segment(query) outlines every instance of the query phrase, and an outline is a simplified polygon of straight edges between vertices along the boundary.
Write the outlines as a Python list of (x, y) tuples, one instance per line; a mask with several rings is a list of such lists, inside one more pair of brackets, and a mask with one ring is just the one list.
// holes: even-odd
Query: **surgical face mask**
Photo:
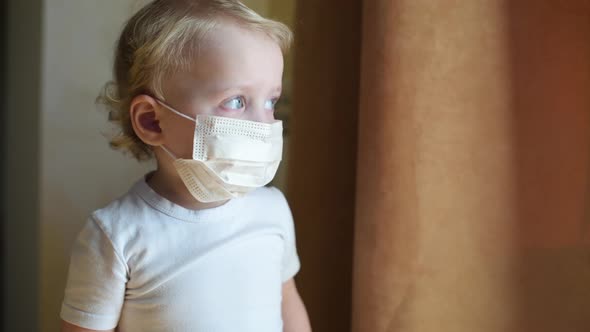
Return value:
[(266, 185), (274, 178), (282, 157), (282, 121), (276, 121), (272, 124), (208, 115), (199, 115), (194, 119), (176, 110), (162, 102), (157, 101), (164, 107), (182, 117), (195, 122), (192, 159), (180, 159), (163, 146), (161, 146), (174, 160), (173, 164), (184, 184), (195, 199), (203, 203), (220, 201), (242, 196), (256, 188)]

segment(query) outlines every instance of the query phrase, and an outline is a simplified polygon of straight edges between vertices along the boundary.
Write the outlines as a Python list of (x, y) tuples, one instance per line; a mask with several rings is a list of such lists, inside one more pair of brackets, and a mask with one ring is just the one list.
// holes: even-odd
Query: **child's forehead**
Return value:
[(220, 75), (228, 71), (244, 71), (253, 70), (257, 71), (261, 68), (280, 67), (282, 70), (283, 60), (283, 55), (280, 46), (262, 32), (252, 31), (231, 25), (224, 25), (210, 32), (207, 37), (194, 53), (195, 55), (191, 60), (189, 65), (192, 72), (197, 75), (202, 73), (206, 74), (213, 71)]
[(198, 47), (204, 51), (224, 49), (235, 47), (253, 46), (258, 47), (276, 48), (280, 50), (280, 45), (268, 35), (261, 31), (257, 31), (252, 28), (246, 27), (234, 21), (225, 19), (218, 23), (204, 35), (202, 40)]
[(185, 68), (170, 75), (167, 84), (169, 88), (182, 90), (188, 93), (195, 91), (202, 93), (215, 93), (237, 87), (280, 87), (282, 79), (283, 63), (283, 57), (281, 47), (264, 33), (247, 29), (233, 23), (225, 23), (217, 26), (208, 32), (206, 37), (189, 60)]
[(283, 70), (283, 60), (280, 48), (253, 46), (255, 47), (245, 47), (238, 45), (228, 45), (221, 47), (211, 47), (199, 53), (191, 62), (186, 70), (179, 71), (169, 76), (168, 87), (180, 90), (191, 95), (196, 92), (206, 94), (217, 94), (229, 90), (238, 88), (242, 90), (260, 88), (278, 90), (280, 93)]

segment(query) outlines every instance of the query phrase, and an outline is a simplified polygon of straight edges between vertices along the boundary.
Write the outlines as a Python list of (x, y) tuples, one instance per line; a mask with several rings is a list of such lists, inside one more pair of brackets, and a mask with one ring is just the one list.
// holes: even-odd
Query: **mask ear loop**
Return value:
[[(156, 98), (154, 98), (157, 102), (159, 104), (165, 108), (178, 115), (191, 121), (196, 123), (197, 120), (190, 117), (176, 110), (170, 106)], [(178, 159), (172, 152), (168, 150), (164, 145), (158, 146), (163, 150), (174, 160)]]
[(193, 118), (180, 112), (176, 110), (170, 106), (163, 102), (159, 100), (154, 98), (160, 105), (178, 115), (194, 122), (197, 120)]
[(178, 159), (172, 152), (168, 150), (165, 146), (162, 145), (158, 147), (160, 148), (166, 152), (173, 160), (177, 160)]

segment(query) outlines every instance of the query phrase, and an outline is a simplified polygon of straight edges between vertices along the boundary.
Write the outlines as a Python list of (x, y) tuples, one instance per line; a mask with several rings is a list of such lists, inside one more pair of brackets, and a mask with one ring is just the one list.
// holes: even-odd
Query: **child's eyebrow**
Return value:
[[(252, 88), (256, 86), (256, 84), (241, 84), (243, 85), (231, 86), (216, 86), (212, 87), (210, 91), (216, 95), (225, 93), (229, 91), (244, 91), (251, 90)], [(282, 92), (282, 85), (279, 85), (272, 89), (272, 93), (276, 93), (281, 94)]]
[(275, 93), (281, 94), (282, 92), (282, 86), (279, 86), (274, 89), (273, 90), (274, 94)]

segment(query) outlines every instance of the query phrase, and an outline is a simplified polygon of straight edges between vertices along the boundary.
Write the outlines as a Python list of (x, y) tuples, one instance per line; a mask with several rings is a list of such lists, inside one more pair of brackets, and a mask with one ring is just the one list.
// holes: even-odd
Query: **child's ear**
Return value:
[(134, 130), (137, 136), (145, 143), (152, 146), (158, 146), (162, 144), (163, 135), (159, 123), (157, 108), (157, 102), (153, 97), (146, 95), (137, 95), (131, 102), (129, 111), (130, 113), (130, 119)]

